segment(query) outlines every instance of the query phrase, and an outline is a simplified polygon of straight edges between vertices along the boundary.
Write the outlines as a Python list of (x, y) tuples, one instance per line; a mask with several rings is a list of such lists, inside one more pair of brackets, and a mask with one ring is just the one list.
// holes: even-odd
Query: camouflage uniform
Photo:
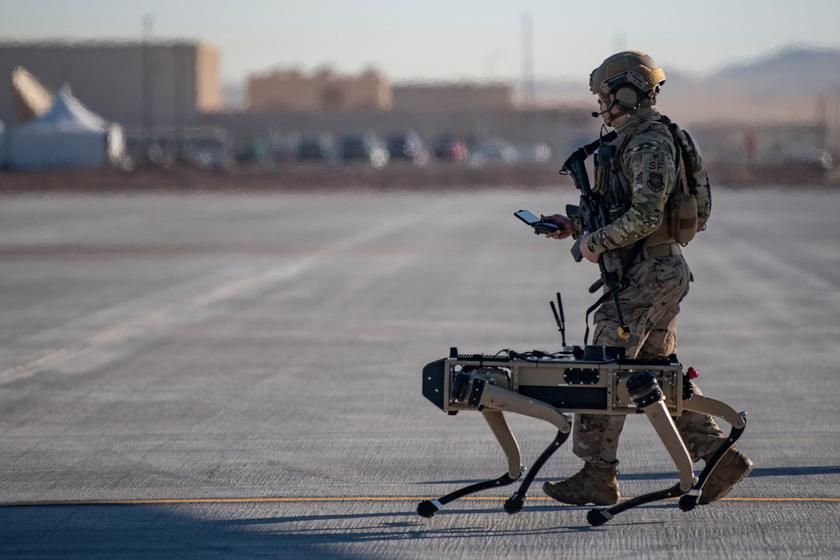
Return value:
[[(597, 253), (615, 249), (626, 251), (640, 240), (648, 246), (673, 247), (672, 254), (649, 256), (646, 248), (625, 273), (628, 283), (619, 298), (625, 322), (630, 332), (630, 339), (624, 342), (617, 337), (618, 320), (615, 306), (610, 298), (595, 313), (594, 343), (628, 347), (628, 355), (644, 358), (666, 357), (676, 351), (676, 319), (681, 301), (688, 292), (691, 274), (687, 264), (662, 223), (666, 214), (666, 203), (677, 186), (676, 149), (667, 125), (659, 122), (660, 115), (651, 107), (638, 111), (616, 128), (619, 136), (612, 144), (619, 148), (620, 173), (625, 177), (631, 208), (607, 226), (589, 235), (587, 239), (590, 249)], [(590, 415), (577, 415), (574, 423), (573, 452), (589, 463), (615, 464), (619, 438), (626, 416)], [(687, 411), (675, 421), (695, 462), (714, 451), (725, 437), (713, 419), (709, 416)], [(598, 179), (596, 189), (602, 193), (607, 188), (603, 179)]]

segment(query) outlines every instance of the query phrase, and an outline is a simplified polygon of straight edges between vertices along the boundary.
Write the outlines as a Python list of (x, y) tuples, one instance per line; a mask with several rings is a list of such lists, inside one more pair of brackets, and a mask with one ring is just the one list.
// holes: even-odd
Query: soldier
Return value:
[[(584, 236), (580, 245), (584, 258), (595, 263), (604, 251), (618, 250), (624, 263), (625, 286), (619, 297), (625, 323), (629, 328), (629, 340), (619, 337), (616, 308), (610, 298), (595, 313), (594, 343), (626, 347), (628, 356), (643, 358), (665, 358), (676, 351), (676, 319), (681, 301), (688, 292), (691, 274), (675, 236), (670, 217), (675, 193), (685, 192), (686, 171), (698, 187), (696, 199), (698, 220), (692, 223), (689, 238), (699, 229), (704, 229), (711, 207), (707, 176), (697, 152), (683, 154), (665, 118), (654, 109), (656, 98), (665, 79), (664, 71), (646, 54), (636, 51), (624, 51), (609, 57), (590, 74), (590, 89), (598, 98), (600, 111), (592, 116), (601, 116), (607, 126), (614, 127), (618, 136), (609, 144), (615, 148), (612, 162), (599, 161), (594, 190), (608, 200), (625, 202), (619, 212), (610, 212), (614, 220), (607, 226)], [(585, 461), (584, 468), (567, 480), (544, 484), (545, 493), (556, 500), (571, 504), (613, 505), (619, 498), (616, 450), (626, 416), (590, 415), (575, 416), (572, 452)], [(710, 459), (726, 437), (711, 417), (687, 411), (675, 421), (694, 461)], [(708, 503), (721, 498), (750, 473), (754, 463), (734, 447), (724, 455), (705, 486), (699, 503)], [(557, 214), (543, 219), (565, 227), (551, 237), (562, 239), (581, 230), (565, 216)]]

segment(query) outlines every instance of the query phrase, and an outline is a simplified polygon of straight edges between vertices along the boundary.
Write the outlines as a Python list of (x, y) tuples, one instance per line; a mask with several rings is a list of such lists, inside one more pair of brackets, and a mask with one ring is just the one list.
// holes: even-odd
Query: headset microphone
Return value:
[(604, 111), (599, 112), (595, 111), (591, 112), (591, 116), (594, 118), (597, 118), (605, 114), (609, 113), (612, 109), (614, 107), (617, 105), (617, 101), (613, 100), (607, 107)]

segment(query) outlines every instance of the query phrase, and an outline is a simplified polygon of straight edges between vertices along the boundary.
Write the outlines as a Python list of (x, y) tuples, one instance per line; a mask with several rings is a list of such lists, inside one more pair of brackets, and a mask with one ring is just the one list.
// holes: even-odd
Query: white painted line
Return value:
[(415, 209), (403, 216), (384, 220), (354, 234), (337, 233), (345, 237), (310, 254), (291, 259), (281, 264), (224, 268), (208, 282), (206, 277), (148, 296), (98, 312), (92, 316), (34, 335), (24, 346), (44, 347), (44, 342), (74, 340), (79, 330), (88, 330), (99, 323), (99, 329), (87, 336), (56, 348), (40, 350), (38, 355), (25, 360), (14, 366), (0, 370), (0, 383), (23, 377), (44, 369), (50, 369), (65, 373), (78, 373), (102, 367), (132, 353), (143, 340), (170, 332), (177, 328), (202, 322), (222, 312), (223, 304), (233, 299), (269, 290), (306, 273), (334, 255), (350, 250), (426, 221), (445, 207), (442, 200), (423, 208)]

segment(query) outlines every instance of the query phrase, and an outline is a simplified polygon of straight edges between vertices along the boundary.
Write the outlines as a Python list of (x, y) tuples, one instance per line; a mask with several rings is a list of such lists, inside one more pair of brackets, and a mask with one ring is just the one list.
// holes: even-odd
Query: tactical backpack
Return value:
[(711, 210), (711, 191), (707, 173), (703, 166), (702, 159), (691, 136), (664, 115), (661, 120), (670, 130), (676, 149), (676, 165), (678, 177), (678, 186), (668, 202), (670, 232), (672, 239), (684, 246), (692, 240), (696, 233), (705, 229)]

